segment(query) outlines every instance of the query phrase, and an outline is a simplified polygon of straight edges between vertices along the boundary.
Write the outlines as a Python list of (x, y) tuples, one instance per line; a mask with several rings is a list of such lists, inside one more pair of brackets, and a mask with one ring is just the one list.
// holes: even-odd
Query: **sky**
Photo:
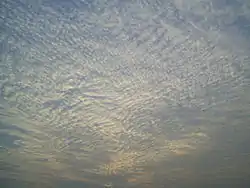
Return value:
[(250, 187), (250, 149), (247, 145), (250, 141), (250, 55), (250, 3), (246, 0), (126, 0), (66, 0), (1, 0), (0, 5), (0, 155), (0, 183), (4, 187), (90, 187), (97, 188), (111, 185), (115, 188), (135, 187), (152, 188), (160, 188), (213, 187), (217, 188)]

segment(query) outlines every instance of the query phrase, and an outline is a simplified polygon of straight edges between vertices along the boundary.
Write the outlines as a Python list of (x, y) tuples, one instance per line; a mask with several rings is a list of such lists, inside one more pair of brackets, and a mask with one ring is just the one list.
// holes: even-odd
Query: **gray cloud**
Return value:
[[(41, 0), (36, 3), (32, 1), (14, 1), (6, 0), (1, 2), (1, 40), (0, 89), (0, 116), (7, 124), (2, 127), (8, 135), (19, 130), (18, 136), (22, 145), (17, 148), (7, 148), (12, 157), (6, 158), (6, 154), (1, 157), (6, 163), (20, 165), (20, 173), (15, 174), (16, 179), (31, 182), (35, 180), (57, 186), (56, 180), (61, 179), (71, 182), (86, 182), (95, 186), (101, 186), (110, 181), (116, 187), (129, 186), (154, 187), (171, 186), (176, 187), (209, 185), (209, 180), (227, 185), (233, 178), (236, 182), (248, 176), (250, 172), (242, 167), (249, 163), (247, 146), (249, 103), (249, 26), (249, 5), (247, 1), (209, 1), (205, 0), (139, 1), (49, 1)], [(12, 124), (18, 126), (13, 128), (5, 128)], [(234, 163), (229, 170), (228, 164)], [(225, 155), (230, 160), (224, 160)]]

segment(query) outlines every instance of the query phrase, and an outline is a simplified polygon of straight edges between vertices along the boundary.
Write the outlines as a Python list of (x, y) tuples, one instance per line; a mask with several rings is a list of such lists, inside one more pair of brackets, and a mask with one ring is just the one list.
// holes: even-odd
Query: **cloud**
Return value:
[[(215, 109), (239, 98), (241, 90), (245, 87), (241, 84), (247, 74), (243, 74), (248, 62), (247, 47), (241, 43), (243, 36), (235, 39), (235, 43), (229, 38), (230, 34), (224, 29), (238, 19), (237, 14), (248, 10), (247, 5), (239, 2), (236, 8), (228, 3), (222, 10), (216, 2), (204, 1), (158, 1), (146, 2), (76, 1), (41, 1), (37, 5), (15, 1), (6, 1), (2, 2), (5, 12), (2, 16), (4, 20), (4, 35), (2, 56), (4, 61), (0, 68), (1, 78), (0, 83), (3, 111), (11, 116), (4, 116), (5, 121), (15, 124), (30, 134), (22, 135), (23, 145), (16, 151), (11, 150), (16, 156), (17, 163), (33, 161), (32, 165), (22, 170), (27, 172), (29, 167), (38, 174), (47, 173), (74, 180), (90, 181), (91, 174), (99, 178), (104, 177), (128, 175), (127, 181), (136, 183), (153, 182), (155, 175), (147, 171), (147, 168), (181, 159), (186, 160), (207, 148), (210, 138), (216, 131), (216, 121), (209, 120), (211, 109)], [(165, 171), (171, 177), (175, 177), (174, 169), (170, 168)], [(137, 168), (146, 170), (132, 177)], [(248, 18), (246, 14), (241, 17), (246, 23)], [(183, 177), (188, 172), (185, 168)], [(224, 108), (221, 118), (215, 120), (223, 119)], [(214, 125), (207, 125), (212, 121)], [(190, 176), (194, 177), (195, 171)]]

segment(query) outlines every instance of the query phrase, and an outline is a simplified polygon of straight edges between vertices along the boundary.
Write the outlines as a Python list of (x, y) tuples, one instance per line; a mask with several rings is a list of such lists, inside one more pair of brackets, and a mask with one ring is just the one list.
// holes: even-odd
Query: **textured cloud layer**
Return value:
[[(245, 131), (249, 131), (244, 124), (246, 119), (236, 123), (225, 118), (242, 110), (242, 115), (249, 113), (249, 100), (245, 93), (249, 93), (249, 69), (248, 42), (249, 4), (245, 1), (224, 1), (220, 3), (216, 1), (100, 1), (37, 1), (6, 1), (1, 1), (1, 18), (0, 115), (2, 124), (9, 124), (0, 131), (16, 138), (15, 147), (4, 145), (5, 151), (2, 157), (6, 163), (19, 165), (17, 173), (10, 169), (6, 174), (7, 179), (12, 174), (29, 182), (40, 180), (49, 184), (53, 179), (62, 178), (102, 185), (106, 182), (112, 181), (118, 187), (123, 181), (132, 186), (155, 187), (180, 179), (193, 183), (197, 175), (192, 159), (209, 152), (219, 139), (216, 135), (222, 130), (229, 130), (238, 125), (242, 125), (238, 139)], [(227, 171), (223, 165), (213, 172), (209, 169), (207, 174), (214, 174), (221, 170)], [(176, 163), (185, 161), (182, 167)], [(243, 176), (250, 175), (247, 170)], [(232, 169), (240, 168), (237, 164)], [(230, 37), (238, 33), (234, 39)], [(225, 123), (230, 128), (225, 128)]]

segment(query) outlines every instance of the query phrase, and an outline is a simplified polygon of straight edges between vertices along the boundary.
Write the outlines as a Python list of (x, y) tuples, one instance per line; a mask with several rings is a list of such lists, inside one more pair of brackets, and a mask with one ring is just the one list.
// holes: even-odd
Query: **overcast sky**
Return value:
[(250, 187), (250, 146), (250, 96), (250, 4), (248, 0), (134, 0), (92, 0), (1, 0), (0, 5), (0, 52), (1, 56), (0, 67), (0, 183), (6, 187), (103, 187), (106, 183), (118, 188), (129, 187), (156, 188), (213, 187), (217, 188)]

